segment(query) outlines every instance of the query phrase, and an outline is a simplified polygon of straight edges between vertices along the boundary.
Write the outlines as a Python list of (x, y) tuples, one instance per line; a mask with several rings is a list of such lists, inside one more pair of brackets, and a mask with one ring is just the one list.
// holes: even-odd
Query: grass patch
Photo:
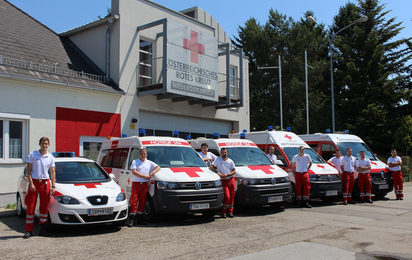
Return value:
[(15, 204), (8, 204), (6, 205), (6, 209), (16, 209), (17, 205), (17, 203), (13, 203)]

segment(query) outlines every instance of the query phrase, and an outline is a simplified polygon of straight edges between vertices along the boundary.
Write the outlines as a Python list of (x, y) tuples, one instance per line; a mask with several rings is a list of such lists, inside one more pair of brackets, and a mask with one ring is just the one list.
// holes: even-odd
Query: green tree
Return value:
[(350, 24), (361, 16), (365, 15), (369, 18), (366, 22), (357, 24), (341, 32), (335, 39), (334, 44), (336, 48), (335, 66), (337, 70), (335, 74), (337, 129), (348, 129), (353, 133), (360, 136), (371, 145), (373, 150), (379, 152), (387, 151), (393, 141), (391, 133), (395, 132), (399, 125), (399, 118), (404, 115), (406, 110), (404, 106), (409, 106), (410, 96), (410, 85), (407, 74), (411, 66), (406, 64), (412, 57), (412, 50), (406, 45), (411, 39), (394, 40), (395, 36), (403, 29), (402, 22), (396, 23), (394, 18), (388, 18), (389, 11), (384, 11), (384, 5), (380, 5), (379, 0), (358, 0), (358, 5), (349, 3), (339, 9), (339, 13), (334, 18), (334, 22), (330, 32), (335, 33), (342, 28)]
[(394, 136), (394, 142), (392, 147), (390, 147), (396, 149), (400, 156), (401, 155), (411, 155), (412, 157), (411, 151), (412, 153), (412, 117), (411, 115), (407, 115), (402, 118), (399, 121), (398, 129), (395, 131)]

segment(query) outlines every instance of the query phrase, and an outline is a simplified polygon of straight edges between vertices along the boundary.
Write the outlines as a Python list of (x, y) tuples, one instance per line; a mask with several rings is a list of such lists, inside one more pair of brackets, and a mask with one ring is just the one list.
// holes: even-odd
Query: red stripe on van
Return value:
[(151, 140), (147, 141), (142, 141), (142, 145), (176, 145), (185, 146), (189, 146), (191, 145), (187, 142), (181, 141), (161, 140)]
[(257, 147), (257, 145), (251, 142), (225, 142), (223, 143), (218, 143), (219, 147), (223, 147), (238, 146), (250, 146)]

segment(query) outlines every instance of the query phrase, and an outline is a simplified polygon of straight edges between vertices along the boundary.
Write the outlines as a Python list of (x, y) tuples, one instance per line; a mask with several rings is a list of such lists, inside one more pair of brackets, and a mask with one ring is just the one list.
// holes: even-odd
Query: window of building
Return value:
[(229, 77), (230, 85), (230, 94), (231, 98), (235, 99), (239, 99), (239, 86), (237, 76), (237, 68), (232, 66), (230, 68), (230, 79)]
[(154, 84), (153, 79), (153, 63), (154, 65), (153, 58), (154, 54), (153, 45), (155, 45), (151, 42), (144, 40), (140, 39), (139, 60), (139, 88), (150, 85)]
[(0, 113), (0, 163), (25, 163), (24, 157), (28, 154), (28, 122), (30, 117), (26, 115), (21, 115)]
[(105, 137), (91, 136), (80, 136), (80, 148), (79, 150), (80, 154), (79, 155), (96, 161), (103, 141), (107, 140), (107, 138)]

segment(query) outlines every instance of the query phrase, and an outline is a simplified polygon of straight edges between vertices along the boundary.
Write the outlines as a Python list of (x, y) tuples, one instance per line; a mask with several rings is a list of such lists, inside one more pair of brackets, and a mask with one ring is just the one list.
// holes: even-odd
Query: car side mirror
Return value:
[(112, 173), (110, 173), (109, 176), (113, 179), (115, 179), (115, 175)]
[(276, 166), (277, 165), (283, 166), (284, 165), (282, 161), (278, 159), (276, 162)]

